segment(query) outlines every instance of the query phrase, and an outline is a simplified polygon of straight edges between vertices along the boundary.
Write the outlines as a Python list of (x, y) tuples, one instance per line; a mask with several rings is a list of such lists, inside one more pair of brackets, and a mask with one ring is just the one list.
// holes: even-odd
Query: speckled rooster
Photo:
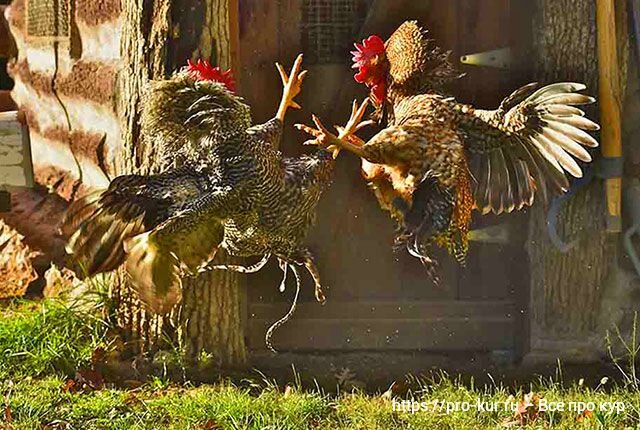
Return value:
[(350, 133), (340, 139), (332, 134), (314, 117), (317, 128), (296, 125), (317, 138), (307, 142), (327, 147), (336, 155), (341, 148), (362, 157), (362, 171), (383, 209), (388, 210), (399, 225), (397, 244), (403, 246), (426, 265), (432, 278), (437, 282), (435, 262), (427, 253), (432, 243), (444, 247), (461, 263), (465, 261), (472, 210), (476, 209), (484, 214), (510, 212), (533, 203), (536, 190), (545, 201), (550, 193), (566, 191), (569, 184), (565, 173), (581, 178), (582, 172), (575, 159), (589, 163), (591, 156), (585, 148), (599, 145), (586, 131), (598, 130), (598, 125), (584, 117), (584, 113), (574, 106), (595, 102), (593, 98), (577, 93), (586, 87), (580, 83), (557, 83), (540, 88), (535, 84), (526, 85), (507, 97), (496, 110), (480, 110), (442, 95), (442, 85), (460, 77), (448, 60), (449, 53), (441, 51), (414, 20), (402, 24), (385, 43), (377, 34), (367, 38), (352, 51), (357, 82), (365, 84), (370, 90), (369, 98), (377, 109), (373, 116), (385, 128), (365, 143)]
[[(224, 269), (251, 272), (260, 270), (272, 255), (277, 257), (285, 277), (289, 267), (300, 284), (299, 265), (307, 269), (314, 279), (317, 300), (324, 301), (317, 269), (303, 242), (314, 220), (316, 206), (323, 190), (327, 188), (334, 164), (331, 156), (325, 150), (295, 158), (284, 158), (278, 150), (287, 108), (300, 108), (293, 98), (299, 93), (306, 71), (300, 71), (302, 59), (300, 54), (289, 75), (277, 64), (285, 88), (276, 116), (262, 125), (252, 126), (250, 107), (233, 93), (235, 84), (229, 71), (223, 72), (205, 62), (193, 63), (167, 80), (153, 82), (144, 103), (141, 121), (142, 135), (151, 138), (163, 165), (162, 173), (155, 175), (126, 175), (115, 178), (107, 190), (93, 193), (73, 203), (60, 230), (68, 237), (67, 251), (81, 263), (88, 275), (113, 270), (123, 263), (141, 300), (157, 313), (167, 313), (181, 298), (181, 276), (205, 270)], [(209, 263), (220, 248), (235, 256), (264, 256), (260, 262), (251, 266), (210, 266)], [(360, 119), (354, 117), (347, 130)], [(364, 108), (355, 113), (361, 118)]]

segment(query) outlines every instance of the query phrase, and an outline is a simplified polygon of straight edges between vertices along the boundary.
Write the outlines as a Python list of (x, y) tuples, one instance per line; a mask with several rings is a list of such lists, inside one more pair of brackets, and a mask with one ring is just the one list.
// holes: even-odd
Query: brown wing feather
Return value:
[(559, 83), (546, 86), (535, 91), (535, 86), (531, 84), (517, 90), (502, 103), (499, 109), (493, 111), (475, 110), (468, 106), (457, 105), (460, 114), (459, 127), (466, 137), (464, 143), (471, 159), (472, 173), (477, 180), (474, 187), (477, 208), (484, 213), (490, 212), (499, 213), (511, 211), (533, 203), (535, 191), (539, 191), (543, 201), (547, 200), (549, 194), (564, 192), (570, 186), (566, 173), (574, 177), (582, 177), (582, 171), (575, 159), (585, 162), (591, 161), (591, 156), (585, 147), (595, 147), (599, 143), (585, 131), (598, 130), (598, 125), (584, 117), (584, 113), (574, 105), (593, 103), (593, 98), (577, 93), (585, 88), (583, 84), (569, 83)]
[(85, 274), (89, 276), (99, 273), (113, 270), (123, 262), (125, 257), (123, 242), (127, 239), (153, 228), (171, 216), (183, 206), (203, 193), (205, 179), (198, 174), (185, 169), (166, 172), (165, 174), (151, 176), (125, 175), (114, 179), (107, 190), (96, 191), (72, 203), (66, 213), (59, 231), (67, 240), (66, 251), (73, 255)]

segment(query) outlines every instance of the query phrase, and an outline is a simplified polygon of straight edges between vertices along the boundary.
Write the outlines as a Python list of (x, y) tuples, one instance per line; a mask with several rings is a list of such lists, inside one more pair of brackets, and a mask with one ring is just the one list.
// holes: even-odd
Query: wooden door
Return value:
[[(275, 334), (274, 343), (279, 350), (417, 350), (438, 351), (471, 350), (517, 350), (524, 327), (527, 291), (526, 258), (518, 230), (524, 228), (523, 216), (486, 217), (475, 221), (474, 227), (505, 223), (511, 233), (511, 242), (506, 245), (472, 243), (467, 268), (460, 268), (442, 253), (438, 254), (443, 278), (442, 287), (434, 287), (427, 278), (421, 264), (405, 252), (392, 252), (394, 224), (380, 209), (359, 173), (359, 161), (354, 157), (343, 153), (337, 163), (333, 184), (324, 195), (319, 208), (318, 221), (309, 241), (310, 247), (316, 256), (327, 293), (327, 305), (321, 306), (314, 301), (311, 280), (307, 278), (296, 316)], [(289, 65), (300, 50), (305, 51), (305, 66), (309, 71), (302, 97), (303, 111), (288, 115), (283, 150), (287, 155), (301, 154), (304, 136), (291, 127), (294, 122), (310, 122), (310, 112), (315, 112), (331, 124), (342, 124), (348, 117), (348, 109), (353, 98), (364, 98), (366, 91), (353, 82), (348, 52), (352, 42), (374, 32), (385, 38), (405, 19), (416, 19), (428, 28), (441, 47), (452, 50), (451, 58), (467, 75), (452, 86), (451, 91), (459, 100), (486, 108), (493, 108), (513, 89), (528, 82), (528, 70), (523, 66), (504, 71), (491, 68), (463, 66), (458, 61), (461, 55), (505, 47), (519, 53), (526, 49), (527, 31), (526, 0), (379, 1), (371, 0), (283, 0), (279, 2), (240, 0), (240, 17), (242, 72), (242, 94), (251, 102), (256, 121), (264, 121), (274, 114), (281, 88), (273, 62), (277, 60)], [(276, 290), (282, 274), (273, 263), (268, 269), (249, 278), (249, 346), (254, 349), (264, 349), (264, 334), (267, 327), (285, 313), (293, 296), (292, 286), (282, 295)]]

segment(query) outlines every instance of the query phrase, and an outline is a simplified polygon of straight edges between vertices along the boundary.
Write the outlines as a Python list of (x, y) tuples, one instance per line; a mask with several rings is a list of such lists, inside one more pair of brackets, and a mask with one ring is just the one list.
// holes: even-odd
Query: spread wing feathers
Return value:
[(96, 191), (72, 203), (67, 212), (60, 227), (60, 233), (67, 239), (66, 251), (74, 256), (88, 276), (116, 269), (125, 259), (123, 243), (127, 238), (137, 235), (158, 225), (176, 212), (188, 202), (200, 196), (204, 191), (203, 180), (195, 172), (176, 170), (160, 175), (150, 176), (126, 175), (115, 178), (107, 190)]
[(463, 113), (471, 114), (468, 121), (461, 120), (461, 128), (466, 135), (465, 146), (470, 156), (470, 167), (475, 179), (474, 194), (477, 208), (484, 213), (492, 211), (496, 213), (509, 212), (533, 203), (535, 192), (539, 192), (543, 201), (547, 201), (549, 194), (566, 191), (569, 185), (566, 173), (577, 178), (582, 177), (582, 171), (576, 160), (591, 162), (591, 156), (585, 147), (596, 147), (599, 143), (586, 131), (596, 131), (600, 126), (584, 117), (584, 112), (575, 106), (593, 103), (596, 99), (577, 93), (587, 88), (581, 83), (556, 83), (536, 90), (537, 84), (530, 84), (519, 89), (503, 101), (498, 109), (493, 111), (476, 110), (466, 107), (461, 108)]
[[(242, 132), (252, 125), (250, 107), (239, 97), (228, 91), (224, 85), (211, 81), (198, 81), (185, 72), (175, 73), (170, 79), (151, 82), (146, 94), (141, 115), (141, 131), (144, 136), (154, 139), (154, 145), (160, 153), (165, 165), (179, 165), (183, 159), (193, 162), (207, 159), (207, 151), (202, 145), (215, 145), (228, 134)], [(203, 143), (201, 139), (204, 135), (214, 137)]]
[(126, 240), (123, 247), (127, 254), (125, 268), (142, 302), (155, 312), (162, 314), (167, 313), (181, 298), (181, 278), (185, 273), (194, 272), (201, 264), (211, 261), (224, 237), (224, 228), (220, 220), (215, 218), (207, 208), (207, 196), (164, 222), (154, 229)]

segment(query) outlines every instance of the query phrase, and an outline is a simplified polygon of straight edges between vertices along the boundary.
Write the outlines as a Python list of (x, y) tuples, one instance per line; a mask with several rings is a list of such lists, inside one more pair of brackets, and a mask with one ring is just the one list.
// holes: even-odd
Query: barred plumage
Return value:
[[(61, 229), (63, 234), (70, 238), (67, 249), (84, 267), (88, 275), (111, 270), (124, 263), (143, 302), (156, 312), (165, 313), (180, 299), (182, 276), (214, 268), (250, 272), (263, 267), (211, 266), (210, 262), (220, 248), (235, 256), (276, 256), (281, 262), (304, 266), (313, 275), (317, 298), (324, 299), (312, 257), (304, 246), (304, 240), (315, 219), (315, 210), (322, 192), (329, 184), (334, 163), (331, 155), (320, 149), (313, 154), (295, 158), (284, 158), (278, 149), (282, 133), (284, 115), (288, 107), (296, 107), (293, 97), (298, 94), (305, 72), (300, 72), (301, 55), (288, 78), (280, 67), (285, 89), (278, 114), (263, 125), (251, 126), (250, 108), (221, 83), (204, 81), (188, 71), (180, 71), (167, 80), (152, 83), (143, 105), (141, 134), (152, 140), (162, 163), (162, 173), (155, 175), (125, 175), (114, 179), (107, 190), (94, 193), (72, 204)], [(209, 66), (199, 62), (199, 72)]]

